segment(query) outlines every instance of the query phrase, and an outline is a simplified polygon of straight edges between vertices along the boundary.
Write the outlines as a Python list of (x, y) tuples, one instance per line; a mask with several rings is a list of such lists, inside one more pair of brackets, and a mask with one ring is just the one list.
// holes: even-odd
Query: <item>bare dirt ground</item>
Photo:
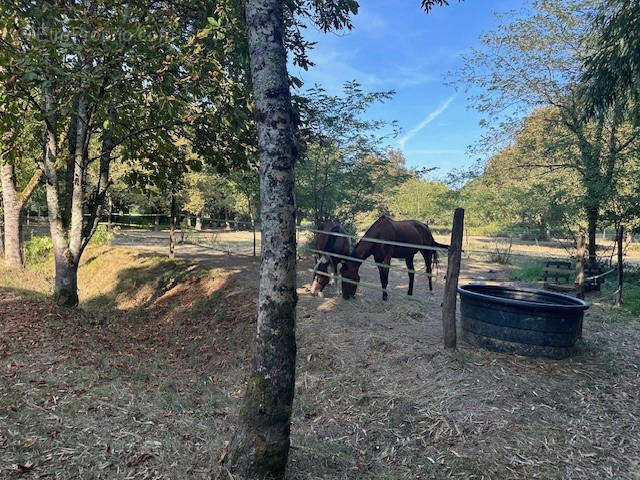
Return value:
[[(524, 479), (640, 479), (640, 352), (640, 321), (617, 316), (608, 306), (593, 306), (585, 318), (584, 340), (575, 356), (565, 361), (541, 361), (483, 351), (463, 344), (452, 354), (443, 350), (440, 307), (445, 261), (441, 263), (433, 293), (427, 293), (426, 278), (417, 277), (414, 297), (406, 297), (407, 277), (401, 267), (391, 270), (389, 302), (383, 302), (377, 289), (360, 289), (357, 299), (344, 302), (332, 286), (324, 298), (311, 297), (305, 287), (311, 278), (311, 259), (300, 261), (298, 323), (298, 371), (289, 474), (290, 479)], [(46, 298), (27, 292), (0, 290), (0, 478), (32, 478), (161, 479), (207, 478), (213, 461), (233, 433), (235, 412), (251, 352), (259, 262), (249, 257), (223, 254), (200, 247), (181, 245), (177, 251), (181, 270), (198, 263), (202, 268), (143, 305), (103, 302), (100, 312), (87, 306), (77, 313), (55, 308)], [(506, 271), (491, 264), (464, 262), (463, 278), (506, 281)], [(167, 250), (161, 241), (138, 248), (127, 254), (152, 258)], [(362, 269), (363, 281), (378, 283), (378, 270), (367, 264)], [(123, 286), (132, 292), (144, 286), (130, 279)]]

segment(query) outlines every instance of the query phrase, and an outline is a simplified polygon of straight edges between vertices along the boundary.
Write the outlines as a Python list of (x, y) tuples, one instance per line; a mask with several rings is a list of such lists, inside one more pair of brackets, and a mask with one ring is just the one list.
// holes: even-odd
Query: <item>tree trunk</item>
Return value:
[(14, 166), (10, 164), (5, 164), (0, 167), (4, 210), (4, 228), (5, 260), (11, 266), (18, 268), (24, 268), (22, 252), (22, 221), (23, 206), (16, 188), (16, 181), (15, 177)]
[(88, 106), (85, 97), (80, 97), (78, 101), (77, 118), (78, 118), (76, 148), (75, 157), (75, 167), (73, 179), (73, 183), (71, 209), (71, 221), (68, 235), (69, 249), (73, 256), (74, 263), (78, 263), (82, 250), (83, 237), (84, 211), (84, 207), (86, 188), (86, 148), (88, 148)]
[(246, 4), (246, 17), (260, 156), (260, 184), (263, 203), (261, 211), (262, 233), (262, 252), (256, 345), (256, 352), (241, 409), (239, 430), (230, 449), (227, 461), (234, 474), (251, 479), (284, 478), (290, 445), (290, 418), (294, 393), (296, 348), (295, 338), (296, 268), (294, 169), (296, 154), (291, 99), (286, 65), (287, 57), (283, 43), (284, 29), (282, 0), (252, 0)]
[(588, 251), (589, 263), (595, 263), (597, 260), (597, 245), (596, 241), (597, 233), (597, 227), (599, 215), (599, 211), (598, 207), (590, 207), (587, 209), (588, 231), (587, 229), (588, 239)]
[(0, 257), (4, 258), (4, 251), (5, 253), (4, 246), (4, 224), (2, 223), (0, 223)]
[(75, 159), (77, 146), (78, 126), (78, 118), (77, 114), (79, 103), (79, 97), (74, 95), (72, 106), (72, 112), (67, 133), (68, 147), (67, 159), (66, 163), (64, 185), (63, 210), (62, 214), (64, 229), (69, 228), (71, 221), (72, 198), (74, 181), (75, 165)]
[(54, 296), (58, 305), (69, 307), (75, 307), (79, 304), (77, 275), (78, 265), (74, 259), (73, 255), (69, 249), (61, 250), (54, 248), (55, 275), (54, 286)]
[[(63, 211), (59, 199), (59, 184), (56, 169), (57, 147), (56, 116), (50, 115), (46, 120), (44, 166), (45, 185), (51, 238), (53, 243), (55, 274), (53, 294), (57, 302), (62, 305), (72, 307), (78, 305), (77, 280), (77, 265), (74, 261), (66, 236), (63, 219)], [(55, 112), (55, 103), (50, 93), (45, 90), (43, 94), (44, 107), (47, 112)]]
[(202, 217), (198, 215), (195, 220), (195, 230), (197, 231), (201, 231), (202, 229)]

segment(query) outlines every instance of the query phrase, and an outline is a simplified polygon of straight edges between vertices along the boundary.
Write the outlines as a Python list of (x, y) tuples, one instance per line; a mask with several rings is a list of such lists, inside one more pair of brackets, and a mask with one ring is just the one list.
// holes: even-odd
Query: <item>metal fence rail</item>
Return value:
[[(369, 261), (366, 259), (362, 259), (355, 257), (347, 256), (326, 251), (319, 250), (313, 249), (309, 249), (310, 252), (316, 253), (338, 258), (355, 262), (362, 264), (366, 263), (370, 265), (375, 266), (382, 268), (388, 269), (393, 268), (402, 268), (402, 266), (400, 265), (387, 264), (373, 261)], [(407, 272), (416, 274), (427, 277), (435, 278), (437, 276), (435, 275), (413, 269), (406, 268)]]
[[(423, 250), (428, 250), (445, 252), (449, 251), (446, 248), (424, 245), (392, 241), (366, 237), (362, 237), (357, 240), (361, 242), (363, 241), (375, 243), (402, 247)], [(298, 227), (298, 229), (308, 231), (315, 233), (323, 234), (347, 238), (358, 239), (357, 236), (335, 232), (325, 231), (302, 227)]]
[(308, 269), (306, 270), (315, 274), (328, 277), (332, 279), (340, 280), (340, 281), (356, 285), (361, 285), (365, 287), (388, 293), (388, 290), (379, 285), (367, 282), (359, 281), (355, 281), (343, 277), (338, 275), (331, 274), (327, 272), (322, 272), (315, 269)]

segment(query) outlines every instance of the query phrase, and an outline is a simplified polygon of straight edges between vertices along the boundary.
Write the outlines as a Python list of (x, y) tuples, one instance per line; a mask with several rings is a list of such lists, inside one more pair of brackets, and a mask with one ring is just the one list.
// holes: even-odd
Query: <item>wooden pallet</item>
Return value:
[[(570, 261), (550, 260), (545, 263), (545, 268), (543, 272), (543, 285), (545, 289), (564, 292), (576, 292), (579, 286), (570, 280), (571, 275), (575, 273), (575, 269)], [(602, 270), (599, 264), (585, 263), (585, 278), (595, 277), (601, 274)], [(602, 277), (584, 282), (584, 292), (595, 291), (600, 291), (600, 287), (604, 280)]]

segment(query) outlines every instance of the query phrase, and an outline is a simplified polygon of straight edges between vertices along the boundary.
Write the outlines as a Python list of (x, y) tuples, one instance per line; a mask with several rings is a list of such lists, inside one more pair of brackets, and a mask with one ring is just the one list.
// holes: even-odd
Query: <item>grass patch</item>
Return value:
[[(148, 306), (163, 295), (182, 283), (196, 281), (207, 276), (209, 271), (183, 261), (171, 261), (166, 257), (153, 254), (144, 254), (137, 250), (119, 247), (111, 248), (98, 241), (87, 248), (82, 258), (78, 273), (79, 296), (82, 308), (94, 312), (98, 315), (108, 316), (114, 310), (131, 311)], [(20, 292), (34, 298), (51, 295), (54, 278), (54, 264), (50, 241), (47, 237), (35, 237), (25, 244), (26, 250), (27, 268), (23, 270), (14, 269), (0, 262), (0, 287)], [(211, 299), (204, 297), (201, 302), (201, 310), (211, 308)]]
[(510, 270), (509, 274), (512, 279), (516, 281), (529, 282), (533, 282), (542, 280), (543, 273), (545, 266), (543, 261), (537, 260), (526, 260), (526, 261), (516, 266)]
[(108, 307), (120, 310), (130, 310), (146, 306), (182, 282), (203, 276), (206, 271), (182, 262), (172, 261), (165, 257), (143, 254), (134, 250), (116, 248), (94, 251), (94, 256), (88, 256), (84, 265), (79, 272), (79, 282), (82, 305), (91, 310), (103, 310)]
[[(623, 304), (620, 310), (626, 314), (624, 319), (628, 320), (629, 316), (637, 318), (640, 314), (640, 270), (638, 267), (625, 265), (623, 292)], [(614, 300), (614, 294), (617, 290), (617, 274), (607, 276), (602, 286), (602, 292), (612, 303)]]
[(27, 266), (32, 266), (44, 263), (51, 258), (53, 246), (51, 239), (47, 236), (35, 236), (25, 242), (24, 247), (24, 259)]

